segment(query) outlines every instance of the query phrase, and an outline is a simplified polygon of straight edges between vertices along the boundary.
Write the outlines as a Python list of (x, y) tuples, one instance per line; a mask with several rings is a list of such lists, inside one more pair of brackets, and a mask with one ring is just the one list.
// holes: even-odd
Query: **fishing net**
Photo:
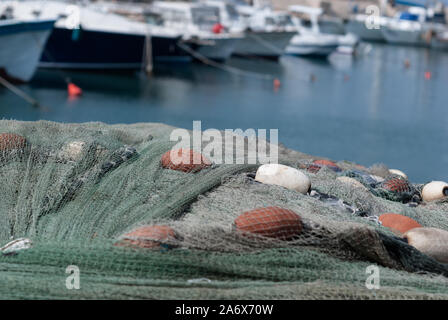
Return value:
[[(378, 223), (378, 215), (392, 211), (412, 218), (424, 226), (448, 230), (448, 202), (438, 201), (426, 204), (411, 198), (419, 186), (410, 184), (408, 188), (386, 189), (384, 182), (367, 180), (362, 171), (388, 180), (388, 169), (381, 165), (361, 169), (358, 165), (345, 161), (338, 162), (339, 173), (325, 166), (311, 172), (306, 170), (312, 163), (313, 157), (279, 146), (279, 162), (303, 170), (311, 178), (312, 190), (308, 195), (278, 186), (259, 183), (254, 178), (258, 166), (243, 164), (213, 164), (195, 172), (183, 172), (161, 167), (161, 157), (176, 144), (169, 140), (173, 127), (160, 124), (108, 125), (100, 123), (76, 124), (61, 124), (50, 122), (23, 122), (2, 120), (0, 124), (0, 133), (16, 134), (26, 138), (26, 143), (3, 136), (5, 143), (0, 142), (0, 246), (23, 237), (32, 241), (31, 248), (15, 251), (4, 250), (0, 257), (0, 298), (53, 299), (405, 299), (448, 299), (448, 265), (442, 264), (413, 248), (391, 231)], [(235, 227), (235, 220), (243, 213), (260, 207), (277, 207), (291, 210), (300, 216), (300, 234), (288, 240), (242, 232)], [(134, 232), (144, 226), (163, 226), (174, 232), (159, 243), (150, 238), (142, 240), (147, 246), (139, 247), (141, 232)], [(379, 267), (380, 289), (370, 290), (366, 287), (367, 269), (372, 265)], [(80, 289), (67, 288), (68, 266), (79, 267)], [(356, 177), (360, 185), (344, 183), (340, 176)], [(379, 189), (407, 195), (393, 197)]]

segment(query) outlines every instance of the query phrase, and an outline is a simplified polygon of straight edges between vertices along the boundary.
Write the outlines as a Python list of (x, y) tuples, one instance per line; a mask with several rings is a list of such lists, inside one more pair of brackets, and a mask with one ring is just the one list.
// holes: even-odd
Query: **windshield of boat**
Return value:
[(163, 8), (160, 12), (163, 17), (163, 18), (167, 24), (175, 23), (178, 24), (188, 24), (189, 20), (185, 11), (176, 9), (171, 9)]
[(159, 26), (164, 25), (164, 20), (160, 14), (149, 12), (145, 12), (145, 17), (146, 23)]
[(12, 19), (14, 18), (13, 9), (13, 8), (8, 6), (0, 15), (0, 20), (7, 20)]
[(277, 16), (273, 16), (265, 17), (265, 25), (268, 26), (286, 27), (287, 26), (294, 26), (293, 22), (290, 16), (286, 15), (279, 15)]
[(233, 5), (225, 4), (226, 11), (230, 20), (237, 20), (239, 19), (239, 15), (236, 9)]
[(276, 26), (276, 22), (274, 18), (272, 17), (266, 17), (265, 20), (265, 25), (268, 26)]
[(293, 22), (290, 16), (288, 15), (279, 15), (277, 18), (277, 25), (280, 26), (284, 27), (289, 26), (294, 26)]
[(191, 9), (192, 18), (195, 25), (197, 25), (202, 28), (207, 28), (207, 29), (220, 22), (219, 13), (219, 7), (208, 6), (206, 7), (196, 7)]

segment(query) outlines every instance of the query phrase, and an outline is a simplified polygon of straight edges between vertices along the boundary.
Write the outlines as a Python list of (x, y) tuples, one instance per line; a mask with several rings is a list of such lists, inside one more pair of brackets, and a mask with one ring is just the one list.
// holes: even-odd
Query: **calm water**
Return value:
[[(101, 121), (109, 123), (160, 122), (192, 130), (192, 120), (202, 120), (202, 129), (249, 128), (279, 128), (279, 141), (290, 147), (311, 154), (329, 157), (338, 160), (350, 160), (365, 165), (380, 163), (405, 171), (412, 181), (448, 180), (448, 149), (446, 145), (448, 138), (448, 53), (431, 51), (424, 49), (379, 45), (374, 45), (368, 55), (355, 59), (345, 56), (333, 56), (329, 61), (313, 60), (291, 57), (282, 58), (279, 63), (259, 60), (232, 59), (229, 64), (242, 69), (271, 74), (281, 80), (281, 87), (275, 92), (272, 82), (251, 77), (238, 76), (200, 64), (162, 66), (151, 79), (129, 74), (119, 75), (39, 71), (33, 82), (21, 88), (39, 100), (48, 110), (34, 109), (5, 89), (0, 88), (0, 118), (26, 120), (42, 119), (63, 122)], [(84, 96), (76, 100), (68, 101), (64, 80), (65, 75), (84, 90)], [(404, 62), (408, 58), (411, 67), (405, 69)], [(427, 71), (431, 72), (431, 79), (424, 78)]]

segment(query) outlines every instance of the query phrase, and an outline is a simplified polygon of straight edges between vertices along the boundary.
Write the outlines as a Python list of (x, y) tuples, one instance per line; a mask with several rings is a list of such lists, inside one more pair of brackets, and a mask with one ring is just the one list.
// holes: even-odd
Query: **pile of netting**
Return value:
[[(0, 133), (15, 134), (25, 138), (26, 142), (11, 138), (0, 142), (0, 247), (24, 237), (30, 245), (21, 250), (4, 250), (0, 255), (0, 298), (61, 299), (356, 299), (393, 299), (448, 298), (448, 267), (415, 249), (379, 223), (377, 217), (385, 212), (395, 212), (412, 218), (424, 226), (448, 230), (448, 201), (438, 201), (426, 204), (412, 200), (412, 192), (404, 193), (403, 199), (389, 197), (381, 188), (369, 188), (369, 180), (361, 186), (342, 182), (337, 178), (343, 175), (362, 179), (360, 166), (346, 161), (337, 162), (341, 173), (324, 166), (318, 170), (304, 170), (312, 182), (310, 193), (304, 194), (278, 186), (259, 183), (253, 179), (258, 166), (242, 164), (213, 164), (197, 172), (184, 172), (162, 168), (161, 157), (176, 144), (169, 139), (172, 127), (160, 124), (108, 125), (100, 123), (78, 124), (62, 124), (47, 122), (0, 121)], [(249, 237), (235, 229), (235, 220), (244, 212), (257, 208), (275, 206), (295, 211), (301, 218), (303, 229), (300, 235), (286, 241), (255, 235)], [(163, 225), (171, 228), (175, 235), (162, 245), (148, 248), (118, 245), (126, 234), (144, 225)], [(308, 168), (314, 157), (279, 147), (279, 162), (295, 168)], [(379, 267), (380, 289), (367, 289), (366, 282), (370, 265)], [(79, 269), (80, 289), (67, 287), (67, 266), (75, 266)], [(385, 177), (388, 171), (385, 166), (377, 165), (363, 170), (379, 177)]]

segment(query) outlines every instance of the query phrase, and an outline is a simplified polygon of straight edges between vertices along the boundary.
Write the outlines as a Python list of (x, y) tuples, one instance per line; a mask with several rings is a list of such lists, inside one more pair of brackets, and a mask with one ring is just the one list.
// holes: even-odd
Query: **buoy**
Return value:
[(148, 226), (143, 226), (138, 228), (133, 231), (122, 236), (122, 240), (117, 243), (116, 242), (116, 246), (125, 246), (145, 248), (157, 248), (163, 245), (167, 246), (169, 242), (175, 240), (176, 236), (175, 231), (171, 227), (164, 225), (150, 225)]
[(334, 162), (329, 160), (321, 159), (317, 159), (319, 160), (314, 160), (313, 163), (316, 164), (326, 166), (333, 166), (337, 167), (337, 164)]
[(404, 63), (404, 67), (407, 69), (411, 68), (410, 67), (410, 63), (409, 59), (405, 59)]
[(237, 230), (242, 232), (256, 234), (261, 236), (283, 240), (289, 240), (297, 236), (301, 233), (303, 228), (302, 224), (301, 217), (291, 210), (278, 207), (268, 207), (264, 208), (259, 208), (245, 212), (235, 219), (235, 225)]
[(306, 166), (307, 171), (313, 173), (317, 173), (322, 167), (321, 165), (313, 164)]
[(432, 77), (432, 75), (430, 71), (426, 71), (424, 75), (425, 75), (425, 79), (428, 80), (430, 80)]
[(393, 176), (381, 182), (381, 187), (391, 192), (398, 193), (404, 193), (411, 192), (411, 187), (407, 179), (404, 178), (400, 176)]
[(430, 201), (437, 200), (448, 197), (448, 183), (441, 181), (432, 181), (424, 186), (422, 190), (422, 197), (424, 201)]
[(164, 154), (161, 159), (161, 163), (162, 167), (173, 170), (185, 172), (197, 172), (211, 165), (211, 163), (205, 156), (190, 149), (178, 149), (169, 151)]
[(339, 172), (343, 170), (334, 162), (329, 160), (322, 159), (318, 159), (320, 160), (315, 160), (314, 159), (313, 164), (320, 166), (324, 166), (327, 167), (336, 172)]
[(389, 173), (392, 174), (396, 175), (401, 176), (406, 179), (408, 179), (408, 177), (405, 173), (400, 170), (396, 169), (389, 169)]
[(310, 74), (310, 80), (311, 82), (315, 82), (317, 79), (317, 78), (314, 74)]
[(435, 228), (415, 228), (403, 234), (405, 239), (406, 239), (408, 243), (423, 253), (427, 255), (432, 257), (438, 261), (442, 263), (448, 263), (448, 231), (443, 230)]
[(69, 97), (74, 97), (81, 96), (82, 94), (82, 89), (74, 84), (74, 83), (69, 82), (71, 83), (68, 83), (67, 89)]
[(212, 32), (216, 34), (220, 34), (223, 30), (224, 29), (223, 25), (219, 23), (215, 23), (212, 28)]
[(266, 184), (277, 185), (300, 192), (300, 193), (305, 194), (310, 190), (311, 186), (311, 182), (307, 175), (296, 169), (285, 165), (277, 164), (264, 164), (258, 168), (255, 179), (257, 181)]
[(355, 179), (350, 177), (345, 176), (341, 176), (336, 179), (337, 180), (343, 183), (351, 186), (357, 188), (361, 188), (365, 190), (368, 190), (362, 183)]
[(275, 89), (279, 89), (281, 85), (281, 83), (279, 79), (275, 78), (273, 81), (274, 90)]
[(86, 146), (86, 142), (82, 141), (72, 141), (63, 147), (60, 155), (63, 159), (71, 161), (76, 161), (80, 160), (81, 157), (84, 150)]
[(414, 220), (413, 219), (403, 215), (392, 213), (386, 213), (379, 216), (379, 220), (383, 226), (388, 228), (397, 233), (402, 234), (412, 229), (423, 227), (419, 223)]
[(346, 81), (350, 80), (350, 76), (346, 74), (345, 76), (344, 74), (344, 81)]
[(24, 149), (26, 147), (27, 143), (26, 139), (23, 137), (19, 135), (11, 133), (1, 133), (0, 136), (0, 152), (1, 152)]

